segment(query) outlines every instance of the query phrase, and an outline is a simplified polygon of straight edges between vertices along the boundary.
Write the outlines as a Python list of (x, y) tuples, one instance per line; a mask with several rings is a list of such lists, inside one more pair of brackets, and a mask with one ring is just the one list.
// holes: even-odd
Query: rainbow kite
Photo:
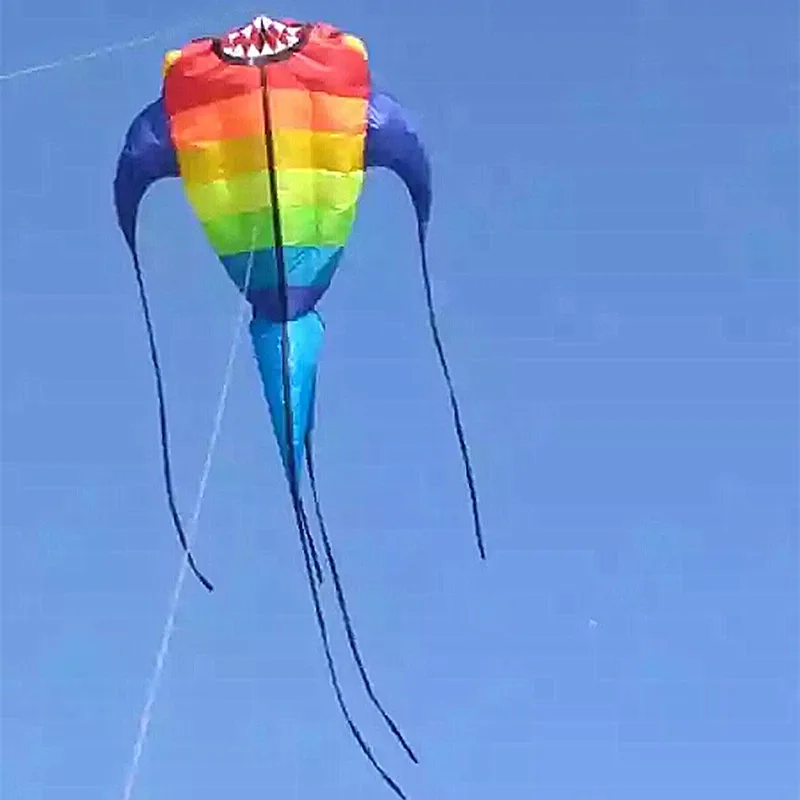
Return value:
[(318, 587), (323, 574), (300, 493), (302, 467), (305, 460), (321, 538), (353, 655), (368, 695), (413, 761), (416, 757), (374, 693), (359, 652), (319, 504), (311, 449), (317, 368), (325, 328), (316, 308), (335, 274), (352, 227), (368, 166), (392, 169), (405, 183), (415, 210), (424, 284), (432, 333), (447, 385), (470, 493), (475, 530), (481, 556), (485, 558), (474, 482), (457, 404), (434, 313), (425, 244), (432, 199), (430, 163), (420, 139), (397, 100), (372, 85), (366, 48), (359, 39), (324, 23), (307, 24), (258, 16), (245, 26), (219, 37), (198, 39), (165, 55), (162, 96), (142, 110), (130, 126), (118, 163), (114, 191), (118, 221), (132, 255), (156, 379), (166, 491), (172, 519), (192, 570), (208, 589), (213, 588), (198, 569), (188, 547), (172, 486), (163, 385), (150, 312), (136, 245), (136, 214), (146, 190), (161, 177), (180, 177), (189, 202), (224, 269), (252, 306), (250, 330), (255, 356), (288, 484), (316, 615), (337, 700), (351, 730), (370, 761), (399, 796), (405, 795), (376, 761), (345, 706), (331, 655)]

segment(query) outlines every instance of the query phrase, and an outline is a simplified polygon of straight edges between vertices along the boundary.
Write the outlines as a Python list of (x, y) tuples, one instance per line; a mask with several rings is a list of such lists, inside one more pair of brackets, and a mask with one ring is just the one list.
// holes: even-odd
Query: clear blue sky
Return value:
[[(119, 796), (180, 555), (163, 499), (152, 378), (130, 264), (112, 212), (111, 183), (122, 136), (135, 113), (158, 94), (162, 53), (196, 35), (225, 31), (259, 12), (330, 21), (366, 38), (375, 71), (415, 114), (433, 154), (436, 186), (430, 255), (442, 326), (464, 412), (483, 506), (489, 562), (477, 559), (456, 442), (426, 320), (409, 202), (392, 175), (371, 176), (346, 261), (321, 307), (328, 329), (319, 386), (318, 467), (323, 500), (361, 642), (379, 693), (421, 755), (422, 766), (408, 764), (365, 701), (336, 624), (336, 649), (349, 701), (381, 760), (415, 800), (794, 800), (798, 787), (798, 292), (797, 9), (794, 0), (646, 0), (512, 4), (421, 2), (295, 2), (279, 7), (173, 2), (3, 0), (3, 73), (177, 25), (154, 43), (2, 83), (2, 438), (3, 797), (9, 800), (113, 800)], [(197, 558), (218, 587), (211, 597), (189, 580), (141, 768), (136, 799), (391, 798), (351, 741), (329, 688), (285, 488), (260, 386), (244, 342), (198, 534)], [(238, 303), (175, 183), (157, 186), (145, 200), (139, 230), (164, 364), (181, 506), (192, 505)]]

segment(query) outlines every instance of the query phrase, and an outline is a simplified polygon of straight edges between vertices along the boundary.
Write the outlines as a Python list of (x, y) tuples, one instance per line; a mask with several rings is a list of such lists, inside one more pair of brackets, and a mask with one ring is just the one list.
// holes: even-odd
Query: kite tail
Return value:
[(431, 213), (432, 199), (432, 178), (430, 161), (421, 138), (411, 122), (408, 113), (390, 93), (373, 87), (369, 104), (368, 127), (365, 149), (365, 162), (368, 166), (389, 168), (403, 181), (408, 191), (416, 216), (423, 277), (430, 326), (442, 371), (447, 384), (455, 426), (471, 498), (475, 534), (481, 559), (486, 558), (481, 527), (475, 483), (455, 392), (439, 331), (434, 307), (426, 251), (426, 232)]
[(251, 328), (263, 384), (287, 477), (308, 580), (329, 674), (338, 704), (352, 734), (364, 754), (389, 787), (403, 800), (405, 796), (399, 786), (379, 764), (348, 711), (339, 683), (332, 655), (311, 556), (313, 544), (299, 492), (299, 467), (302, 463), (302, 452), (312, 419), (317, 364), (324, 329), (319, 315), (313, 311), (290, 320), (289, 311), (287, 272), (284, 257), (276, 163), (266, 69), (261, 67), (262, 108), (265, 134), (265, 150), (277, 272), (277, 291), (280, 302), (280, 321), (272, 321), (259, 315), (255, 307)]
[(318, 627), (322, 641), (330, 679), (340, 709), (353, 736), (367, 759), (387, 784), (401, 800), (407, 800), (406, 796), (398, 785), (380, 765), (376, 759), (350, 714), (343, 696), (332, 655), (326, 624), (322, 610), (319, 592), (313, 569), (309, 543), (311, 539), (301, 501), (297, 498), (293, 502), (308, 581), (312, 596)]
[(140, 302), (147, 332), (151, 361), (155, 377), (158, 405), (161, 449), (164, 481), (168, 505), (174, 526), (192, 572), (208, 591), (213, 591), (213, 586), (197, 567), (188, 544), (176, 503), (173, 483), (166, 412), (166, 405), (161, 368), (144, 280), (136, 248), (131, 247), (133, 265), (138, 288)]
[(341, 581), (322, 513), (317, 488), (315, 475), (311, 433), (310, 430), (305, 440), (306, 465), (318, 524), (328, 565), (332, 575), (338, 603), (344, 623), (350, 648), (367, 694), (400, 744), (414, 763), (419, 763), (418, 759), (392, 718), (385, 710), (376, 695), (362, 659), (345, 598)]
[[(318, 587), (320, 575), (314, 545), (299, 488), (301, 469), (308, 433), (312, 423), (317, 367), (324, 330), (319, 314), (313, 311), (286, 322), (277, 322), (259, 315), (257, 310), (250, 327), (256, 359), (288, 485), (317, 622), (330, 678), (338, 704), (353, 735), (367, 759), (399, 797), (405, 797), (398, 786), (378, 763), (353, 720), (344, 699), (330, 648), (330, 643)], [(341, 592), (337, 571), (333, 577)]]
[(146, 326), (151, 360), (156, 382), (164, 481), (168, 504), (173, 523), (190, 568), (206, 589), (212, 591), (213, 587), (197, 568), (190, 550), (177, 507), (173, 485), (163, 380), (146, 290), (136, 244), (136, 224), (139, 205), (148, 187), (162, 178), (178, 176), (179, 172), (176, 155), (171, 141), (162, 97), (141, 111), (131, 124), (126, 135), (125, 144), (119, 156), (114, 184), (114, 196), (118, 222), (131, 254), (141, 308)]
[(486, 559), (486, 554), (483, 539), (476, 487), (464, 431), (456, 395), (438, 326), (433, 299), (431, 283), (427, 260), (426, 229), (423, 220), (418, 220), (418, 239), (420, 251), (423, 280), (430, 326), (443, 375), (447, 384), (452, 412), (470, 495), (475, 535), (481, 559)]

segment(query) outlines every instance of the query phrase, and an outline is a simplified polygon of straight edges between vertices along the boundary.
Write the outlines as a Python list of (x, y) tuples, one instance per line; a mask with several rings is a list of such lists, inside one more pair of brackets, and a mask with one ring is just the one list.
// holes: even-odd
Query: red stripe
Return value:
[[(269, 87), (275, 89), (291, 89), (318, 92), (341, 96), (368, 99), (370, 90), (368, 64), (360, 53), (342, 42), (338, 35), (314, 28), (304, 47), (284, 60), (271, 63), (267, 71)], [(184, 48), (181, 56), (168, 71), (164, 86), (166, 107), (170, 116), (199, 105), (208, 105), (259, 89), (261, 77), (259, 67), (226, 63), (212, 51), (212, 40), (207, 39), (191, 43)]]
[(342, 41), (340, 36), (325, 36), (315, 29), (306, 45), (298, 52), (286, 60), (271, 64), (268, 70), (269, 87), (284, 89), (303, 89), (350, 97), (368, 98), (370, 93), (368, 65), (362, 54)]
[(199, 106), (209, 105), (255, 91), (259, 91), (261, 86), (260, 71), (256, 68), (243, 65), (233, 66), (222, 61), (211, 49), (211, 41), (206, 39), (205, 46), (201, 51), (198, 43), (194, 43), (183, 50), (183, 54), (168, 71), (164, 84), (165, 104), (169, 115), (173, 116), (183, 111)]

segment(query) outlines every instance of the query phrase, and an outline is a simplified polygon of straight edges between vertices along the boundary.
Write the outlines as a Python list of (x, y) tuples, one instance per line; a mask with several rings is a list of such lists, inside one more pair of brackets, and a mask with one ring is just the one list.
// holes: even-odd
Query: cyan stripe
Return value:
[[(288, 287), (325, 287), (331, 280), (339, 264), (343, 251), (342, 247), (325, 246), (315, 247), (284, 246), (283, 251)], [(275, 248), (264, 248), (253, 252), (252, 256), (253, 260), (249, 283), (250, 292), (275, 288), (278, 284), (278, 274)], [(246, 252), (220, 257), (223, 265), (231, 278), (240, 290), (244, 289), (251, 253)]]
[(291, 476), (289, 453), (291, 447), (294, 457), (295, 476), (298, 483), (303, 469), (304, 442), (312, 421), (317, 367), (324, 334), (324, 327), (318, 314), (311, 312), (291, 321), (286, 325), (289, 341), (288, 368), (287, 382), (289, 386), (292, 417), (291, 446), (288, 442), (286, 413), (283, 391), (283, 359), (281, 342), (284, 326), (264, 319), (254, 319), (250, 325), (251, 337), (264, 392), (268, 403), (273, 429), (287, 476)]

